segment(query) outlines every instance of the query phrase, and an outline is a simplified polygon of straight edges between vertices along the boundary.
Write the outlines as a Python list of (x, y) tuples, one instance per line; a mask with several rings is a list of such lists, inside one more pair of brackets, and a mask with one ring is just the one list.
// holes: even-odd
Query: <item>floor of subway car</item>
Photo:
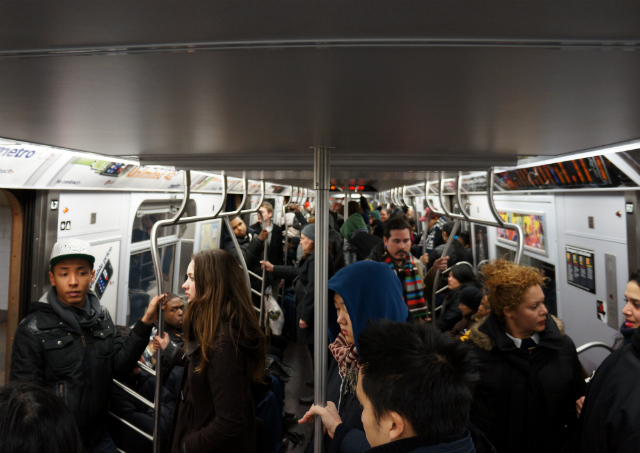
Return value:
[[(300, 420), (311, 405), (303, 405), (299, 404), (298, 399), (302, 396), (308, 396), (313, 394), (313, 389), (307, 386), (306, 382), (313, 379), (311, 356), (306, 345), (301, 345), (291, 342), (285, 350), (283, 361), (286, 364), (294, 368), (294, 372), (292, 378), (286, 385), (284, 406), (286, 412), (295, 413), (297, 418)], [(308, 442), (313, 439), (313, 424), (295, 424), (287, 428), (289, 432), (304, 434), (302, 441), (296, 445), (292, 443), (290, 438), (288, 447), (285, 451), (288, 453), (303, 453)]]

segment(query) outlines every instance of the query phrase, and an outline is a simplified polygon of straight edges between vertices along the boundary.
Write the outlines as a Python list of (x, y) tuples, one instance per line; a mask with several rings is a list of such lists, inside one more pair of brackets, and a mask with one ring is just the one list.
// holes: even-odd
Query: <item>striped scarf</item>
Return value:
[(407, 304), (409, 311), (414, 318), (428, 316), (428, 309), (424, 298), (423, 289), (424, 286), (421, 278), (417, 271), (415, 262), (412, 255), (408, 254), (403, 266), (399, 270), (396, 263), (386, 250), (383, 256), (384, 262), (388, 264), (390, 268), (398, 274), (403, 284), (403, 298)]
[(342, 333), (340, 333), (334, 342), (328, 346), (338, 365), (340, 374), (344, 379), (344, 385), (343, 394), (355, 393), (357, 384), (359, 366), (358, 355), (354, 344), (348, 343), (346, 339)]

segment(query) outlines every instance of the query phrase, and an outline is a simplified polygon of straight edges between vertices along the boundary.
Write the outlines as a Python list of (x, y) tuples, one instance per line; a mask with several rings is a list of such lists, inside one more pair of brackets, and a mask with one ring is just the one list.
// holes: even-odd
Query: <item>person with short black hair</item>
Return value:
[(116, 447), (106, 429), (107, 412), (113, 378), (127, 376), (147, 346), (152, 327), (157, 318), (158, 306), (165, 295), (153, 297), (143, 317), (136, 322), (129, 336), (125, 339), (117, 332), (107, 308), (101, 305), (96, 295), (90, 288), (95, 272), (93, 265), (95, 260), (88, 242), (74, 238), (67, 238), (54, 244), (49, 263), (51, 267), (49, 275), (52, 287), (39, 301), (32, 304), (28, 315), (20, 322), (15, 334), (11, 359), (10, 380), (32, 382), (53, 392), (65, 402), (74, 416), (88, 453), (117, 452)]
[(50, 391), (31, 383), (19, 382), (11, 382), (0, 388), (0, 451), (4, 453), (84, 453), (83, 445), (74, 419), (70, 411), (63, 401)]
[[(477, 379), (476, 366), (473, 356), (464, 344), (443, 335), (431, 326), (383, 321), (374, 323), (360, 334), (360, 366), (357, 387), (357, 397), (363, 407), (362, 421), (371, 453), (476, 453), (476, 443), (482, 443), (481, 435), (468, 425), (474, 390), (474, 384)], [(339, 425), (335, 430), (331, 451), (338, 451), (344, 438), (349, 435), (350, 429)], [(317, 412), (323, 419), (335, 417), (335, 407), (318, 408)]]

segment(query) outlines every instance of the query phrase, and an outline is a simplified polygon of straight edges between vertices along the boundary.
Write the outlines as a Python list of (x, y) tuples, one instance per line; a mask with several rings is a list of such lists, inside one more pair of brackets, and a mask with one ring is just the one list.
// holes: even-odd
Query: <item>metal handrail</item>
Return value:
[(146, 372), (152, 375), (152, 376), (156, 376), (156, 371), (145, 364), (139, 361), (137, 363), (137, 366)]
[(602, 348), (608, 350), (609, 352), (613, 352), (614, 350), (613, 348), (605, 343), (596, 341), (594, 342), (590, 342), (576, 348), (577, 354), (580, 354), (590, 349), (597, 348)]
[[(241, 210), (246, 200), (248, 191), (246, 173), (243, 172), (243, 194), (242, 201), (238, 208), (231, 212), (222, 212), (227, 194), (227, 177), (222, 171), (223, 183), (222, 203), (213, 215), (186, 217), (182, 218), (188, 201), (183, 201), (183, 205), (172, 219), (160, 220), (153, 225), (150, 236), (152, 260), (154, 264), (158, 289), (158, 295), (164, 294), (164, 284), (159, 254), (157, 249), (158, 239), (158, 228), (173, 225), (178, 225), (216, 219), (224, 216), (226, 226), (231, 233), (230, 235), (236, 249), (239, 253), (239, 257), (247, 280), (248, 287), (250, 288), (250, 281), (247, 266), (236, 238), (231, 227), (229, 217), (243, 213), (258, 212), (259, 204), (255, 209)], [(161, 448), (159, 444), (160, 420), (160, 405), (162, 386), (162, 372), (156, 376), (155, 402), (156, 402), (154, 422), (153, 451), (159, 453)], [(184, 171), (184, 197), (189, 199), (191, 178), (190, 171)], [(158, 321), (158, 334), (161, 338), (164, 333), (164, 316), (160, 306), (159, 308)], [(156, 367), (161, 370), (162, 354), (157, 354)], [(261, 199), (264, 200), (265, 185), (263, 181), (261, 185), (262, 190)], [(260, 315), (260, 320), (264, 318), (263, 306)]]
[[(147, 439), (153, 442), (154, 438), (154, 437), (143, 431), (135, 426), (129, 422), (116, 415), (112, 412), (108, 411), (110, 412), (107, 413), (130, 428)], [(120, 451), (122, 450), (117, 450)]]
[[(449, 218), (464, 220), (477, 224), (494, 227), (508, 229), (516, 231), (518, 240), (517, 242), (516, 255), (514, 261), (516, 264), (520, 264), (524, 249), (524, 235), (520, 225), (506, 222), (498, 216), (500, 220), (492, 221), (477, 218), (469, 216), (464, 207), (464, 204), (460, 203), (461, 199), (459, 194), (460, 190), (460, 184), (456, 184), (456, 195), (458, 199), (462, 213), (462, 215), (449, 212), (445, 205), (443, 197), (443, 192), (444, 184), (442, 171), (440, 173), (439, 181), (440, 185), (440, 189), (438, 195), (445, 215), (451, 217)], [(493, 204), (492, 191), (487, 190), (488, 197), (490, 205)], [(425, 189), (428, 194), (429, 186), (429, 182), (427, 181)], [(429, 201), (427, 196), (427, 202), (432, 210), (434, 209)], [(437, 213), (441, 214), (443, 213), (436, 210)]]
[[(441, 269), (438, 269), (435, 276), (433, 286), (431, 298), (431, 321), (434, 326), (435, 324), (435, 311), (436, 313), (435, 304), (437, 287), (440, 280), (441, 273)], [(459, 228), (462, 219), (456, 219), (451, 233), (448, 238), (441, 256), (443, 257), (447, 256), (447, 253), (452, 242)]]
[(128, 394), (132, 396), (136, 399), (152, 409), (156, 410), (154, 403), (143, 397), (135, 391), (115, 379), (113, 379), (113, 383), (117, 386), (123, 390)]

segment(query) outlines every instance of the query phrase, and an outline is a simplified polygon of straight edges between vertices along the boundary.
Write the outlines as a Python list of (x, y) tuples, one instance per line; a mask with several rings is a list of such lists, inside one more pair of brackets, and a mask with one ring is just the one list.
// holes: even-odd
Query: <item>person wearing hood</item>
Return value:
[(134, 367), (148, 344), (148, 340), (157, 317), (159, 301), (165, 299), (166, 295), (157, 296), (151, 300), (141, 320), (137, 321), (126, 341), (117, 331), (108, 311), (90, 288), (95, 272), (93, 268), (95, 260), (88, 242), (73, 238), (61, 240), (54, 244), (50, 259), (50, 269), (49, 276), (52, 287), (39, 301), (32, 304), (28, 315), (21, 322), (15, 332), (10, 369), (10, 381), (30, 382), (50, 390), (63, 400), (74, 416), (87, 452), (116, 452), (116, 446), (106, 430), (107, 412), (113, 377), (124, 378)]
[(600, 366), (590, 382), (587, 394), (581, 409), (579, 424), (572, 443), (571, 453), (605, 453), (609, 452), (628, 453), (637, 453), (640, 449), (640, 431), (638, 422), (640, 418), (640, 386), (638, 382), (640, 371), (640, 269), (631, 274), (624, 295), (626, 302), (622, 312), (625, 318), (621, 331), (624, 339), (623, 345), (611, 354)]
[(565, 449), (572, 430), (577, 424), (577, 404), (586, 391), (585, 376), (573, 342), (564, 332), (564, 323), (549, 314), (544, 304), (544, 294), (541, 287), (545, 281), (537, 269), (502, 260), (483, 265), (482, 272), (492, 311), (490, 315), (471, 329), (469, 342), (473, 345), (480, 364), (478, 382), (471, 413), (471, 423), (483, 431), (498, 452), (517, 451), (521, 453), (560, 452)]
[[(357, 451), (363, 451), (369, 448), (361, 421), (362, 407), (358, 401), (356, 394), (359, 367), (358, 356), (358, 339), (361, 332), (367, 328), (369, 322), (380, 320), (403, 322), (410, 316), (402, 295), (401, 284), (394, 272), (384, 263), (369, 261), (360, 261), (341, 269), (329, 281), (328, 287), (334, 294), (334, 304), (329, 304), (329, 349), (334, 359), (329, 367), (327, 386), (327, 401), (336, 408), (339, 419), (337, 423), (326, 426), (328, 431), (327, 448), (331, 443), (331, 437), (340, 435), (340, 429), (354, 428), (345, 439), (340, 439), (343, 449), (350, 444)], [(313, 415), (320, 415), (317, 405), (312, 407), (299, 422), (304, 423), (313, 419)], [(336, 429), (338, 422), (346, 425)]]
[(471, 285), (461, 289), (458, 296), (459, 309), (461, 313), (462, 317), (447, 334), (459, 339), (473, 326), (476, 321), (475, 317), (482, 302), (484, 296), (481, 290), (475, 286)]

